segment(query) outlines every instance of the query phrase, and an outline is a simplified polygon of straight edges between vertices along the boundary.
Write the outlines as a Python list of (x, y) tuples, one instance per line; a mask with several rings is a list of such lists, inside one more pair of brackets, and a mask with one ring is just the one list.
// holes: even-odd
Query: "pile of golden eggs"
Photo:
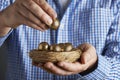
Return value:
[(39, 50), (43, 51), (47, 50), (57, 52), (63, 52), (70, 51), (74, 48), (73, 47), (71, 43), (62, 43), (49, 45), (47, 42), (43, 42), (39, 44), (38, 49)]
[(70, 62), (74, 62), (78, 60), (79, 59), (81, 54), (81, 50), (77, 48), (73, 47), (74, 46), (70, 43), (66, 43), (52, 44), (50, 45), (46, 42), (42, 42), (38, 45), (38, 49), (35, 49), (31, 50), (29, 55), (32, 60), (33, 61), (37, 63), (54, 62), (52, 63), (54, 63), (62, 61)]

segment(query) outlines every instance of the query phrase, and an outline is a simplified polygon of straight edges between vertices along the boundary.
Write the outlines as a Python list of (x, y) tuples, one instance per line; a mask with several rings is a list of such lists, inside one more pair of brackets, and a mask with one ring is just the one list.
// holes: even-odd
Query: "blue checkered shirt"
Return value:
[[(58, 2), (58, 0), (47, 0), (48, 2), (56, 11), (60, 20), (61, 25), (57, 31), (48, 30), (44, 32), (39, 31), (31, 28), (25, 25), (21, 25), (17, 28), (16, 29), (12, 29), (6, 36), (2, 37), (0, 37), (0, 47), (4, 42), (6, 43), (8, 58), (7, 71), (6, 76), (6, 80), (120, 80), (120, 0), (72, 0), (67, 8), (64, 12), (62, 11)], [(34, 66), (31, 64), (31, 60), (28, 55), (28, 52), (33, 49), (37, 48), (39, 43), (45, 41), (49, 43), (49, 44), (56, 43), (70, 42), (75, 46), (77, 46), (82, 43), (87, 42), (91, 44), (96, 47), (98, 58), (98, 65), (95, 70), (90, 73), (83, 76), (79, 74), (72, 75), (68, 76), (59, 76), (52, 74), (48, 73), (42, 69)], [(2, 10), (6, 8), (6, 7), (14, 2), (13, 0), (0, 0), (0, 10)]]

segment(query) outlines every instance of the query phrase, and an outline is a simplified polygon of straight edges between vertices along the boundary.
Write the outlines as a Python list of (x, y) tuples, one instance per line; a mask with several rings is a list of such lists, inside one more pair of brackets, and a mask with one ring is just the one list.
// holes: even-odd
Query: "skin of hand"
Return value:
[(96, 63), (97, 65), (97, 58), (98, 60), (95, 48), (90, 44), (86, 43), (82, 44), (77, 47), (82, 50), (82, 54), (80, 58), (77, 62), (72, 63), (64, 62), (59, 62), (56, 64), (54, 64), (50, 62), (48, 62), (44, 64), (39, 63), (39, 64), (33, 62), (33, 66), (34, 65), (43, 69), (51, 73), (58, 75), (69, 75), (81, 73), (91, 69), (92, 67), (93, 69)]
[(47, 29), (48, 29), (48, 25), (51, 25), (53, 21), (57, 16), (57, 14), (52, 8), (46, 1), (47, 0), (15, 0), (15, 2), (9, 6), (4, 10), (0, 12), (0, 20), (1, 18), (2, 22), (0, 22), (0, 29), (1, 31), (5, 30), (1, 28), (14, 28), (18, 27), (18, 25), (24, 24), (38, 30), (43, 31)]

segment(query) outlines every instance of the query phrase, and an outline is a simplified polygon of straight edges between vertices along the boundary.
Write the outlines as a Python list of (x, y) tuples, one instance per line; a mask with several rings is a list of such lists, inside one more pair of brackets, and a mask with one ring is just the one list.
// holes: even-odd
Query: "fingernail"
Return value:
[(53, 11), (49, 14), (53, 17), (51, 18), (57, 18), (57, 13), (54, 11)]
[(51, 18), (47, 18), (47, 24), (50, 25), (52, 24), (52, 19)]
[(45, 63), (44, 66), (45, 67), (50, 69), (51, 67), (51, 65), (47, 63)]
[(58, 65), (63, 66), (62, 62), (61, 64)]
[(52, 14), (52, 15), (55, 20), (57, 18), (57, 14), (55, 13)]
[(51, 67), (51, 65), (49, 65), (46, 67), (50, 69)]
[(60, 67), (64, 66), (64, 63), (59, 63), (59, 66), (62, 66)]

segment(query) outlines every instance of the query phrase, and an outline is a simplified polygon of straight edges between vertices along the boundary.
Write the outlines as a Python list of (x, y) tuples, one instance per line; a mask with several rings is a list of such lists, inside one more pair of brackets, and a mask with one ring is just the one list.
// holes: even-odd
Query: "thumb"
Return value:
[(82, 64), (85, 64), (91, 60), (91, 56), (89, 52), (83, 52), (80, 59)]
[(94, 47), (90, 44), (86, 43), (82, 44), (77, 47), (82, 50), (83, 53), (82, 53), (80, 58), (81, 62), (81, 63), (85, 64), (93, 58), (96, 53), (96, 51)]

